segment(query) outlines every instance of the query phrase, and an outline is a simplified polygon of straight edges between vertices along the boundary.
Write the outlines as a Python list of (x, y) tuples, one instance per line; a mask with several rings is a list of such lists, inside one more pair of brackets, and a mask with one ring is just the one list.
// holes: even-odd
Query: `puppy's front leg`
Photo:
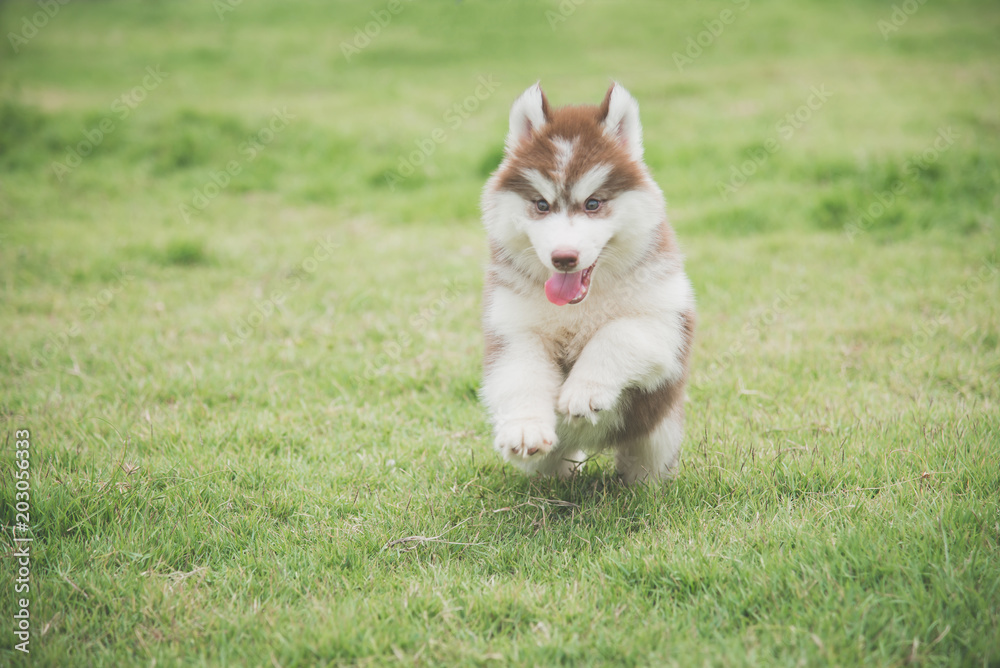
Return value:
[(583, 417), (596, 424), (599, 412), (613, 408), (625, 387), (652, 388), (667, 380), (683, 376), (683, 368), (679, 353), (681, 337), (679, 330), (655, 319), (630, 318), (612, 321), (600, 329), (585, 346), (560, 391), (557, 407), (560, 412), (572, 417)]
[(495, 359), (488, 361), (482, 392), (483, 399), (489, 408), (494, 425), (495, 447), (506, 459), (529, 471), (534, 471), (557, 442), (556, 428), (555, 400), (562, 378), (560, 371), (538, 340), (526, 335), (515, 339), (507, 339), (501, 342)]

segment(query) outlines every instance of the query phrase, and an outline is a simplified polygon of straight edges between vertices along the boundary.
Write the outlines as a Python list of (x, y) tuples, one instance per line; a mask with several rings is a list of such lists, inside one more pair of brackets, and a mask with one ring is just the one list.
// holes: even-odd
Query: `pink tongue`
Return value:
[(582, 271), (573, 273), (554, 273), (550, 279), (545, 283), (545, 293), (550, 302), (557, 305), (565, 305), (574, 299), (579, 295), (582, 284)]

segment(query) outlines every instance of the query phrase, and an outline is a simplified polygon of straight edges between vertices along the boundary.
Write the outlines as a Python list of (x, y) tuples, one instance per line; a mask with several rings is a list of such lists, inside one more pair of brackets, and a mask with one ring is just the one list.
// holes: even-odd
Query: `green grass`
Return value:
[[(0, 618), (14, 628), (15, 430), (31, 431), (31, 656), (20, 655), (9, 632), (0, 645), (4, 665), (377, 665), (381, 664), (856, 665), (1000, 666), (1000, 198), (1000, 12), (994, 2), (928, 2), (884, 40), (877, 23), (893, 14), (892, 4), (753, 1), (681, 72), (673, 58), (731, 3), (586, 2), (550, 27), (556, 2), (410, 2), (348, 63), (340, 47), (389, 3), (241, 3), (220, 18), (213, 3), (68, 3), (15, 54), (7, 37), (0, 63), (0, 407), (5, 431), (0, 496), (5, 538)], [(599, 101), (611, 76), (625, 84), (641, 103), (648, 162), (667, 196), (700, 304), (685, 444), (679, 476), (668, 486), (623, 488), (608, 459), (595, 459), (572, 483), (527, 479), (498, 461), (477, 396), (480, 370), (479, 293), (487, 250), (477, 211), (479, 190), (500, 157), (509, 103), (539, 78), (554, 104)], [(439, 128), (446, 136), (408, 177), (390, 189), (384, 177)], [(112, 129), (67, 173), (53, 167), (102, 123)], [(448, 111), (474, 94), (482, 76), (500, 85), (455, 126)], [(0, 4), (2, 34), (19, 31), (38, 4)], [(784, 125), (821, 85), (832, 94), (797, 127)], [(945, 130), (957, 138), (933, 156), (921, 156)], [(732, 193), (720, 190), (746, 162), (749, 175)], [(899, 194), (878, 215), (862, 218), (893, 187)], [(278, 112), (291, 118), (279, 131), (263, 132)], [(142, 88), (148, 69), (158, 67), (163, 81)]]

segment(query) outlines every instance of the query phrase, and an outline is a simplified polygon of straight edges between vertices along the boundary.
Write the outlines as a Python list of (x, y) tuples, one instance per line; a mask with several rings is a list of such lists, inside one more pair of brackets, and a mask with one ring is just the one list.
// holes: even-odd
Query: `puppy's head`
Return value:
[(665, 215), (662, 194), (652, 181), (642, 160), (642, 134), (637, 103), (623, 87), (613, 83), (600, 106), (584, 105), (552, 109), (538, 84), (523, 92), (511, 109), (504, 159), (487, 184), (483, 196), (484, 222), (496, 250), (522, 272), (543, 281), (546, 297), (556, 305), (577, 304), (587, 297), (594, 276), (605, 271), (623, 272), (638, 262)]

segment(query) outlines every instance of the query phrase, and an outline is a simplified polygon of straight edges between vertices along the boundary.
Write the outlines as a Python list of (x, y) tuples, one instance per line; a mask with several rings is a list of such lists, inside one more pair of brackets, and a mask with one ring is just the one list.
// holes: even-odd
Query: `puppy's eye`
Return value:
[(535, 201), (535, 206), (538, 211), (542, 213), (546, 213), (550, 211), (550, 206), (548, 202), (543, 199)]
[(585, 210), (589, 212), (593, 212), (598, 210), (603, 202), (595, 198), (589, 198), (585, 203)]

